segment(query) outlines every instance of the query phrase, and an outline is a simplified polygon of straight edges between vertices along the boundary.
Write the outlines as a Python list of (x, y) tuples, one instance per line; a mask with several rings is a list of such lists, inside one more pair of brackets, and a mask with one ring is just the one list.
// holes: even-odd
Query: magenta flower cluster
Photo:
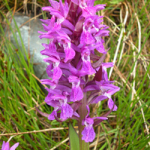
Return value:
[[(78, 121), (80, 118), (79, 108), (83, 105), (82, 99), (86, 99), (85, 103), (87, 111), (85, 117), (82, 121), (84, 128), (82, 132), (82, 139), (86, 142), (91, 142), (95, 139), (95, 134), (93, 126), (108, 118), (105, 116), (91, 118), (89, 104), (95, 104), (103, 100), (108, 99), (108, 106), (111, 111), (116, 111), (117, 107), (111, 97), (111, 96), (120, 89), (118, 87), (113, 85), (113, 81), (109, 81), (107, 74), (107, 68), (113, 67), (113, 63), (103, 63), (107, 52), (104, 47), (104, 42), (103, 37), (108, 36), (109, 34), (108, 27), (103, 24), (103, 16), (96, 15), (97, 11), (104, 9), (105, 5), (98, 5), (94, 6), (94, 0), (65, 0), (64, 4), (61, 0), (58, 2), (53, 0), (49, 0), (51, 6), (43, 7), (42, 10), (49, 12), (52, 17), (46, 20), (42, 20), (44, 29), (46, 32), (39, 31), (40, 35), (40, 38), (47, 38), (50, 42), (47, 44), (43, 44), (45, 49), (41, 51), (41, 55), (47, 55), (48, 57), (43, 60), (49, 64), (46, 70), (48, 75), (50, 79), (45, 79), (41, 80), (42, 83), (50, 86), (50, 88), (47, 88), (48, 94), (45, 100), (46, 103), (54, 108), (53, 113), (46, 115), (49, 120), (65, 121), (69, 118), (75, 119)], [(100, 55), (96, 55), (99, 51)]]

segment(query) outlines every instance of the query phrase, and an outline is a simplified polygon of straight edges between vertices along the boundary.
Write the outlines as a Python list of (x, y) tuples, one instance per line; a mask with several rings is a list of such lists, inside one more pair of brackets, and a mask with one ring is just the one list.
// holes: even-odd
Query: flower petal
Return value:
[(87, 72), (87, 74), (92, 75), (96, 72), (95, 71), (91, 65), (92, 64), (88, 61), (83, 61), (82, 67), (82, 71)]
[(59, 2), (58, 2), (54, 0), (49, 0), (49, 1), (51, 5), (54, 9), (58, 10), (60, 6)]
[(15, 150), (19, 145), (19, 143), (17, 143), (13, 145), (10, 149), (11, 150)]
[(65, 53), (65, 58), (64, 62), (68, 62), (66, 61), (73, 59), (75, 55), (75, 52), (71, 47), (67, 47), (64, 49)]
[(70, 76), (69, 76), (68, 80), (70, 80), (68, 81), (72, 83), (72, 92), (70, 98), (70, 100), (75, 102), (76, 101), (81, 100), (83, 98), (83, 94), (82, 90), (80, 86), (80, 79), (77, 77), (72, 75)]
[(65, 105), (62, 105), (60, 117), (62, 120), (65, 120), (72, 117), (73, 113), (73, 111), (72, 107), (68, 104), (63, 104)]
[(80, 40), (81, 44), (91, 44), (95, 42), (94, 38), (93, 37), (90, 32), (86, 31), (83, 31), (81, 35)]
[(94, 118), (94, 122), (93, 126), (97, 125), (103, 121), (103, 120), (107, 120), (109, 118), (105, 117), (94, 117), (93, 120)]
[(93, 127), (94, 126), (88, 126), (84, 128), (82, 132), (82, 140), (83, 140), (88, 143), (88, 142), (92, 142), (95, 138), (95, 133)]
[(55, 120), (55, 116), (57, 116), (57, 113), (55, 109), (48, 117), (49, 120)]
[(9, 143), (4, 141), (3, 140), (2, 149), (3, 150), (9, 150)]
[(113, 109), (113, 111), (116, 111), (117, 110), (117, 106), (116, 106), (111, 98), (108, 100), (108, 105), (109, 109)]
[(56, 87), (57, 84), (58, 83), (49, 79), (43, 79), (41, 80), (40, 80), (42, 84), (45, 84), (50, 85), (50, 88), (53, 89)]
[(55, 81), (59, 80), (62, 75), (62, 71), (59, 67), (55, 67), (53, 70), (53, 79), (51, 80)]
[(77, 87), (72, 88), (71, 98), (70, 96), (71, 101), (75, 101), (73, 102), (81, 100), (83, 97), (83, 93), (81, 88), (79, 87), (81, 86)]
[(95, 98), (95, 99), (90, 102), (90, 103), (95, 104), (99, 102), (108, 98), (109, 97), (101, 95)]
[(92, 66), (90, 60), (90, 52), (88, 48), (87, 47), (83, 47), (85, 48), (82, 48), (82, 53), (81, 54), (83, 63), (82, 64), (82, 69), (80, 69), (90, 75), (94, 74), (95, 72), (95, 71)]

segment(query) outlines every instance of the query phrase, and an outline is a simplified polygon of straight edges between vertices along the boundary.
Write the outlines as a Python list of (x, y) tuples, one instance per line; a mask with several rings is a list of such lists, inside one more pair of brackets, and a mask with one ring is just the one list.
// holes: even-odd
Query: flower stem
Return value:
[(87, 113), (86, 104), (86, 95), (84, 92), (84, 96), (82, 100), (82, 104), (79, 109), (80, 121), (78, 122), (79, 134), (79, 138), (80, 150), (89, 150), (89, 143), (87, 143), (83, 140), (82, 139), (82, 131), (84, 127), (82, 124), (82, 121), (85, 117)]

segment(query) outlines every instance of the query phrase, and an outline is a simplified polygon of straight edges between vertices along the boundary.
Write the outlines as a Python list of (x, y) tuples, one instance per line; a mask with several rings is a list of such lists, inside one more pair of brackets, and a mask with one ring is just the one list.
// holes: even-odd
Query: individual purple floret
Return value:
[[(97, 11), (104, 9), (105, 5), (101, 4), (94, 6), (94, 0), (65, 0), (64, 4), (61, 0), (58, 2), (53, 0), (49, 0), (51, 6), (47, 6), (42, 8), (43, 11), (47, 11), (51, 15), (51, 19), (41, 20), (43, 23), (44, 32), (39, 31), (41, 40), (43, 38), (48, 39), (49, 43), (47, 44), (42, 44), (44, 48), (40, 54), (48, 56), (43, 60), (49, 64), (47, 67), (46, 71), (48, 75), (49, 79), (42, 79), (41, 82), (50, 86), (50, 88), (46, 88), (48, 94), (45, 99), (45, 102), (50, 106), (54, 108), (53, 112), (50, 114), (46, 114), (38, 110), (42, 115), (46, 116), (50, 120), (64, 121), (68, 119), (75, 119), (78, 121), (79, 127), (83, 127), (81, 132), (79, 128), (79, 137), (82, 136), (82, 140), (86, 142), (91, 142), (95, 139), (95, 135), (94, 126), (98, 124), (104, 120), (106, 120), (111, 111), (116, 111), (117, 107), (112, 99), (112, 95), (120, 90), (117, 86), (113, 85), (114, 81), (109, 81), (107, 73), (107, 69), (113, 66), (112, 62), (105, 63), (104, 60), (107, 53), (108, 49), (106, 51), (104, 44), (104, 37), (109, 35), (108, 27), (103, 24), (103, 16), (96, 15)], [(90, 118), (90, 104), (96, 104), (103, 100), (107, 100), (108, 108), (111, 110), (99, 117)]]
[(95, 120), (97, 121), (98, 119), (101, 123), (103, 120), (107, 120), (107, 117), (96, 117), (90, 118), (89, 114), (90, 112), (89, 106), (87, 105), (88, 114), (87, 114), (85, 118), (82, 122), (82, 125), (85, 125), (85, 127), (82, 132), (83, 138), (82, 136), (82, 140), (84, 140), (86, 142), (92, 142), (95, 138), (95, 133), (93, 127)]
[(19, 143), (14, 144), (11, 148), (9, 145), (9, 142), (7, 142), (3, 141), (2, 147), (1, 150), (15, 150), (19, 145)]

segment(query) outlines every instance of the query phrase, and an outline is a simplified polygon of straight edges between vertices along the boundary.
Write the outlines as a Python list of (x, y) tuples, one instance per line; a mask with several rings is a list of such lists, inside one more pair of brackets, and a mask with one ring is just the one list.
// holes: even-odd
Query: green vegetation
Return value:
[[(108, 121), (105, 121), (95, 128), (97, 135), (96, 141), (90, 144), (91, 149), (98, 150), (150, 150), (150, 137), (149, 133), (150, 123), (150, 100), (150, 62), (150, 2), (143, 0), (128, 1), (126, 0), (98, 0), (94, 3), (106, 4), (106, 9), (99, 13), (104, 16), (104, 22), (109, 26), (110, 36), (105, 39), (106, 43), (106, 48), (110, 48), (105, 61), (114, 61), (115, 65), (113, 70), (109, 70), (111, 77), (110, 79), (116, 81), (116, 85), (120, 87), (120, 91), (116, 93), (114, 98), (118, 107), (118, 111), (110, 113)], [(47, 5), (49, 5), (48, 0), (20, 0), (6, 1), (1, 0), (0, 3), (0, 144), (3, 141), (7, 141), (12, 136), (14, 136), (9, 144), (13, 145), (13, 143), (19, 142), (20, 144), (17, 150), (50, 150), (58, 149), (61, 150), (65, 150), (69, 149), (69, 141), (67, 140), (69, 131), (67, 128), (70, 120), (64, 123), (59, 123), (56, 121), (50, 121), (42, 116), (35, 110), (35, 106), (40, 106), (40, 110), (47, 113), (51, 113), (52, 109), (43, 103), (46, 95), (42, 90), (38, 82), (39, 79), (34, 75), (33, 66), (28, 53), (26, 53), (27, 60), (25, 60), (21, 48), (25, 52), (24, 42), (21, 47), (19, 47), (15, 33), (11, 28), (10, 23), (6, 16), (10, 15), (12, 19), (15, 12), (19, 11), (27, 13), (24, 9), (27, 8), (28, 13), (32, 8), (32, 4), (36, 7), (41, 7)], [(108, 110), (106, 101), (105, 101), (93, 107), (93, 113), (96, 112), (100, 115), (101, 114)], [(14, 46), (6, 35), (3, 26), (7, 31), (9, 27), (18, 47), (18, 49)], [(33, 10), (34, 15), (39, 15), (39, 12)], [(72, 122), (75, 127), (77, 122)], [(20, 28), (16, 26), (18, 33)]]

